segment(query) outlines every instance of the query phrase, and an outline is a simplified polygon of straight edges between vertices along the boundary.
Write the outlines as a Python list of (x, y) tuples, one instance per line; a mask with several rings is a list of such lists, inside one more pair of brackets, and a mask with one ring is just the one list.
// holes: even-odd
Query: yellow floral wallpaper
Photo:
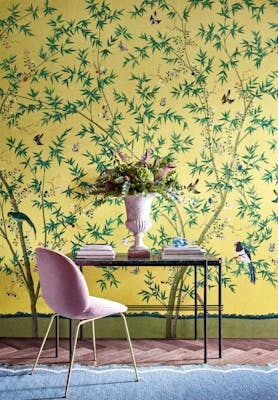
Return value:
[[(145, 0), (141, 1), (49, 0), (20, 1), (0, 0), (0, 111), (1, 115), (0, 184), (0, 228), (1, 320), (23, 313), (32, 317), (32, 336), (38, 335), (38, 315), (50, 312), (41, 298), (34, 254), (35, 246), (44, 245), (66, 253), (75, 252), (84, 242), (108, 242), (119, 252), (126, 251), (131, 238), (125, 226), (125, 210), (122, 198), (110, 199), (103, 205), (88, 190), (101, 172), (112, 166), (111, 153), (120, 152), (136, 159), (149, 149), (154, 159), (169, 156), (174, 159), (180, 183), (185, 186), (184, 195), (176, 203), (157, 197), (153, 202), (151, 227), (146, 236), (146, 244), (156, 253), (178, 235), (198, 244), (211, 254), (223, 259), (224, 313), (226, 317), (248, 316), (266, 320), (277, 317), (277, 269), (278, 177), (276, 124), (277, 110), (276, 66), (277, 62), (277, 5), (276, 1), (234, 0)], [(135, 304), (159, 304), (166, 309), (170, 302), (190, 303), (193, 291), (191, 270), (178, 278), (176, 268), (151, 270), (143, 269), (126, 270), (108, 267), (103, 269), (85, 269), (85, 276), (95, 295), (104, 296)], [(250, 252), (251, 264), (235, 257), (237, 240)], [(217, 277), (213, 268), (209, 273), (210, 296), (212, 303), (216, 297)], [(168, 296), (176, 278), (178, 283), (174, 298)]]

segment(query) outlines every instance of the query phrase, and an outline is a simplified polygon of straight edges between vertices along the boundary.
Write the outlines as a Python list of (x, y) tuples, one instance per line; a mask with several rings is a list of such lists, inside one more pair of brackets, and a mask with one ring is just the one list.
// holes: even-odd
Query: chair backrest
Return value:
[(87, 309), (89, 300), (89, 294), (86, 282), (80, 270), (72, 260), (66, 256), (56, 251), (41, 247), (36, 248), (36, 256), (40, 280), (42, 295), (48, 305), (52, 310), (61, 315), (70, 318), (74, 318), (74, 316), (79, 314)]

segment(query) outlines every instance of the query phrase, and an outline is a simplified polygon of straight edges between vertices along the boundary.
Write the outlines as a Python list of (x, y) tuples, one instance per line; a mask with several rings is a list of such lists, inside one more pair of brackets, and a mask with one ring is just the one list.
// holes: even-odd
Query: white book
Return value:
[(196, 245), (188, 245), (179, 247), (171, 246), (165, 246), (164, 245), (163, 250), (169, 251), (173, 251), (177, 252), (182, 251), (200, 251), (204, 252), (206, 250), (203, 250), (200, 246)]
[(75, 253), (78, 255), (85, 255), (83, 256), (90, 255), (105, 255), (114, 254), (116, 253), (114, 249), (111, 247), (112, 248), (104, 249), (92, 249), (90, 248), (86, 249), (82, 249), (82, 248)]
[(203, 254), (207, 251), (203, 250), (177, 250), (179, 251), (172, 250), (162, 249), (162, 252), (166, 254), (178, 254), (176, 255), (181, 254)]
[(100, 250), (113, 249), (112, 246), (105, 244), (86, 244), (81, 247), (82, 250)]
[(105, 243), (87, 243), (82, 246), (76, 253), (76, 257), (79, 258), (85, 258), (92, 257), (94, 258), (99, 257), (104, 258), (111, 257), (115, 257), (116, 253), (113, 247)]
[(199, 250), (189, 251), (183, 250), (185, 251), (179, 250), (181, 251), (164, 250), (163, 249), (163, 254), (171, 254), (175, 255), (176, 253), (176, 255), (189, 254), (187, 255), (193, 254), (191, 255), (198, 254), (203, 254), (206, 252), (203, 250)]
[(100, 254), (92, 253), (86, 254), (88, 253), (80, 253), (75, 255), (78, 257), (86, 258), (91, 257), (100, 257), (104, 258), (107, 257), (113, 257), (117, 254), (115, 253), (106, 253)]
[(161, 258), (163, 259), (172, 260), (202, 260), (206, 258), (206, 255), (202, 253), (199, 254), (191, 255), (184, 254), (180, 255), (176, 254), (177, 255), (169, 254), (162, 254)]
[(87, 257), (88, 256), (105, 256), (114, 255), (117, 253), (114, 251), (96, 251), (98, 252), (92, 251), (84, 251), (86, 252), (81, 251), (77, 251), (76, 255), (79, 256)]
[(76, 259), (83, 259), (83, 260), (87, 259), (94, 260), (107, 259), (111, 259), (115, 258), (115, 254), (107, 254), (103, 255), (78, 255), (77, 254)]

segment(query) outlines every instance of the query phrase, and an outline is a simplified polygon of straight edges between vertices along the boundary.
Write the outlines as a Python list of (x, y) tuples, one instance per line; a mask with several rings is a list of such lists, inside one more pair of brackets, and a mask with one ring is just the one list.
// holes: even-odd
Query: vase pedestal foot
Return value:
[(128, 258), (140, 259), (143, 258), (150, 258), (150, 251), (147, 249), (134, 249), (130, 248), (128, 251)]

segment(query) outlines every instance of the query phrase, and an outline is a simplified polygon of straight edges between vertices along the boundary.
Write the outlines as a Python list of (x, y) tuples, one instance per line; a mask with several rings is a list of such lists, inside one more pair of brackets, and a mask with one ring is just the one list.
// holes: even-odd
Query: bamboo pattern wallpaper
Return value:
[[(154, 253), (178, 236), (200, 245), (210, 253), (223, 258), (224, 311), (228, 314), (266, 315), (277, 312), (277, 269), (278, 177), (276, 124), (277, 110), (277, 90), (275, 86), (277, 58), (277, 5), (276, 1), (234, 0), (145, 0), (141, 1), (49, 0), (20, 1), (0, 0), (0, 75), (1, 148), (0, 181), (0, 234), (1, 314), (31, 313), (32, 317), (32, 336), (38, 333), (38, 312), (50, 312), (42, 302), (33, 251), (39, 245), (48, 246), (66, 253), (75, 251), (85, 242), (106, 242), (113, 245), (117, 251), (127, 251), (126, 243), (131, 239), (125, 226), (125, 209), (121, 197), (100, 205), (97, 198), (88, 194), (88, 187), (94, 183), (99, 173), (111, 166), (111, 152), (120, 151), (130, 157), (139, 157), (150, 148), (154, 157), (172, 156), (177, 166), (179, 181), (186, 186), (181, 201), (171, 202), (159, 197), (154, 200), (152, 210), (152, 225), (145, 240)], [(193, 291), (191, 269), (154, 270), (136, 269), (130, 271), (109, 267), (92, 272), (86, 270), (86, 279), (94, 288), (94, 294), (112, 297), (124, 302), (161, 304), (169, 309), (178, 302), (189, 303)], [(248, 264), (235, 257), (237, 240), (249, 248), (255, 275), (255, 285), (251, 282)], [(216, 296), (217, 277), (212, 269), (209, 274), (210, 296)], [(167, 336), (174, 328), (172, 317), (167, 325)]]

